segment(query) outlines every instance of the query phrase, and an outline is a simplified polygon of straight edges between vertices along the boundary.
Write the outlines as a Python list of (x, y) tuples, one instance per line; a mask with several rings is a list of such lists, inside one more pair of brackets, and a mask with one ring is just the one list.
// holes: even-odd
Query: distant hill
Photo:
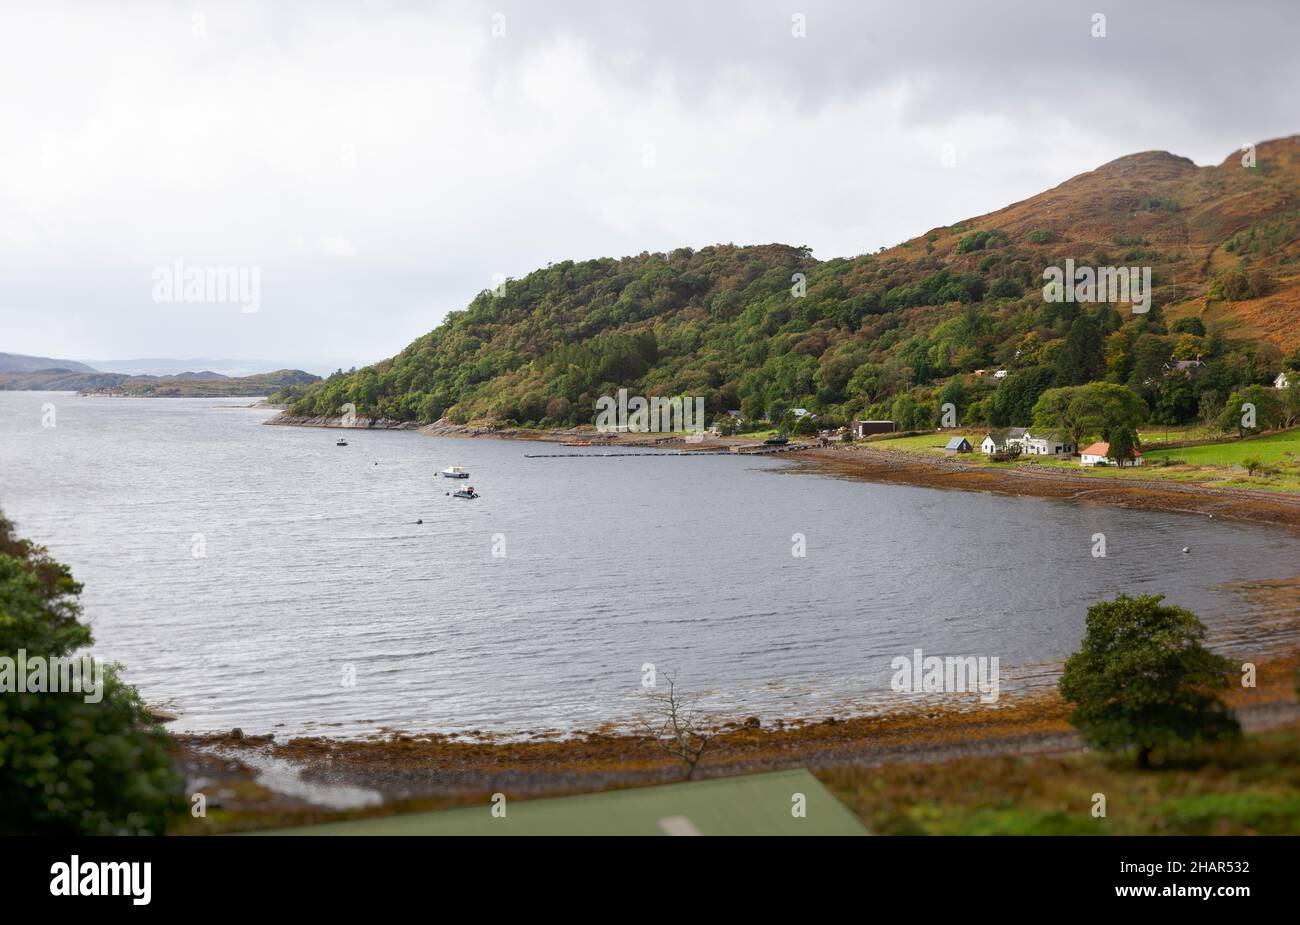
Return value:
[(262, 396), (290, 387), (306, 385), (318, 381), (319, 377), (303, 371), (286, 369), (243, 377), (227, 377), (211, 372), (190, 372), (168, 377), (136, 376), (123, 378), (120, 382), (99, 386), (82, 387), (81, 395), (107, 395), (141, 397), (239, 397)]
[(82, 373), (66, 370), (45, 370), (28, 373), (0, 373), (0, 390), (76, 391), (84, 395), (105, 395), (171, 397), (238, 397), (261, 396), (290, 387), (301, 387), (317, 381), (318, 377), (300, 370), (282, 370), (245, 377), (227, 377), (211, 372), (189, 372), (170, 377), (130, 376), (119, 373)]
[(141, 357), (124, 359), (107, 359), (83, 358), (83, 362), (97, 370), (137, 376), (175, 377), (198, 370), (209, 371), (232, 378), (238, 378), (269, 373), (282, 369), (301, 369), (315, 373), (327, 373), (340, 368), (348, 368), (356, 365), (356, 359), (309, 357), (261, 359), (200, 357), (196, 358)]
[(220, 373), (209, 371), (200, 371), (198, 372), (184, 372), (168, 378), (179, 380), (217, 380), (231, 378)]
[(63, 370), (80, 373), (93, 373), (98, 371), (90, 366), (76, 361), (8, 353), (0, 353), (0, 373), (26, 373), (44, 370)]
[(90, 388), (105, 388), (114, 386), (129, 378), (121, 374), (96, 372), (85, 373), (62, 369), (47, 369), (33, 372), (0, 373), (0, 391), (77, 391)]
[[(942, 399), (960, 405), (962, 421), (1021, 423), (1044, 388), (1103, 379), (1138, 390), (1154, 413), (1173, 421), (1190, 419), (1249, 383), (1265, 384), (1285, 365), (1300, 365), (1300, 136), (1258, 144), (1252, 165), (1239, 151), (1206, 168), (1164, 151), (1128, 155), (997, 212), (941, 227), (879, 253), (820, 261), (806, 248), (777, 244), (743, 247), (723, 245), (550, 265), (506, 284), (499, 295), (486, 291), (389, 360), (275, 396), (295, 415), (330, 415), (352, 401), (359, 415), (413, 421), (492, 422), (539, 425), (591, 423), (595, 400), (622, 387), (643, 395), (702, 395), (710, 421), (724, 410), (741, 409), (747, 418), (781, 417), (796, 407), (810, 409), (825, 423), (886, 416), (908, 426), (934, 426)], [(1148, 313), (1133, 313), (1129, 304), (1044, 300), (1044, 271), (1071, 261), (1086, 266), (1150, 267), (1153, 300)], [(1167, 370), (1200, 357), (1194, 374)]]

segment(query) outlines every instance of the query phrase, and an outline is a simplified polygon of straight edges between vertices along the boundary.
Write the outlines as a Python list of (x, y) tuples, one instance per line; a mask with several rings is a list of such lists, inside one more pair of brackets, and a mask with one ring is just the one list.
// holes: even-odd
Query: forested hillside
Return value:
[[(622, 387), (643, 395), (704, 395), (710, 418), (736, 408), (748, 419), (781, 419), (793, 407), (808, 408), (830, 425), (861, 417), (892, 417), (904, 428), (934, 426), (942, 401), (954, 401), (964, 423), (1025, 424), (1038, 397), (1049, 388), (1105, 380), (1140, 394), (1153, 419), (1176, 423), (1218, 415), (1230, 395), (1300, 362), (1300, 137), (1263, 143), (1248, 156), (1236, 151), (1218, 166), (1202, 167), (1161, 151), (1127, 156), (999, 212), (938, 229), (876, 254), (819, 261), (801, 246), (725, 246), (551, 265), (479, 296), (390, 360), (277, 394), (293, 414), (329, 415), (351, 401), (360, 415), (405, 420), (559, 425), (591, 422), (596, 399)], [(1069, 260), (1085, 265), (1150, 267), (1154, 292), (1150, 312), (1136, 315), (1128, 304), (1043, 301), (1043, 271)]]

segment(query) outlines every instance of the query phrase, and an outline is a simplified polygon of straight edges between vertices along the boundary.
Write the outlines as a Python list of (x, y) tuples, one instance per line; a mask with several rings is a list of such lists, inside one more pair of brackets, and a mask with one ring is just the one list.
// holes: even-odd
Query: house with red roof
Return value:
[(1142, 453), (1135, 448), (1133, 452), (1134, 458), (1130, 460), (1118, 461), (1110, 457), (1110, 444), (1106, 442), (1096, 442), (1082, 450), (1080, 456), (1080, 466), (1140, 466), (1142, 462)]

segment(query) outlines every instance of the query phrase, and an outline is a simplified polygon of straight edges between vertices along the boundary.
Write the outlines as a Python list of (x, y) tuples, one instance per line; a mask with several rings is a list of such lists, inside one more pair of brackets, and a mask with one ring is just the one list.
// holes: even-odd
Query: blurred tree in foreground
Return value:
[(27, 659), (69, 657), (93, 643), (90, 628), (80, 621), (79, 584), (73, 580), (67, 568), (49, 557), (44, 549), (14, 537), (13, 525), (0, 514), (0, 655), (10, 675), (0, 694), (0, 834), (162, 834), (171, 815), (183, 808), (182, 782), (170, 763), (166, 735), (148, 714), (135, 689), (119, 680), (113, 667), (104, 667), (102, 699), (88, 703), (84, 692), (16, 692), (15, 673), (19, 650), (25, 650)]

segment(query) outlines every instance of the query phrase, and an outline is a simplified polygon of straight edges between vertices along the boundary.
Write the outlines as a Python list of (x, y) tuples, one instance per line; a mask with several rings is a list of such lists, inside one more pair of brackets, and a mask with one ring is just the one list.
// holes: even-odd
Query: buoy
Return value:
[(423, 522), (422, 519), (417, 519), (416, 524), (418, 525), (422, 525)]
[(1189, 553), (1190, 551), (1189, 547), (1183, 547), (1181, 551), (1185, 554)]

